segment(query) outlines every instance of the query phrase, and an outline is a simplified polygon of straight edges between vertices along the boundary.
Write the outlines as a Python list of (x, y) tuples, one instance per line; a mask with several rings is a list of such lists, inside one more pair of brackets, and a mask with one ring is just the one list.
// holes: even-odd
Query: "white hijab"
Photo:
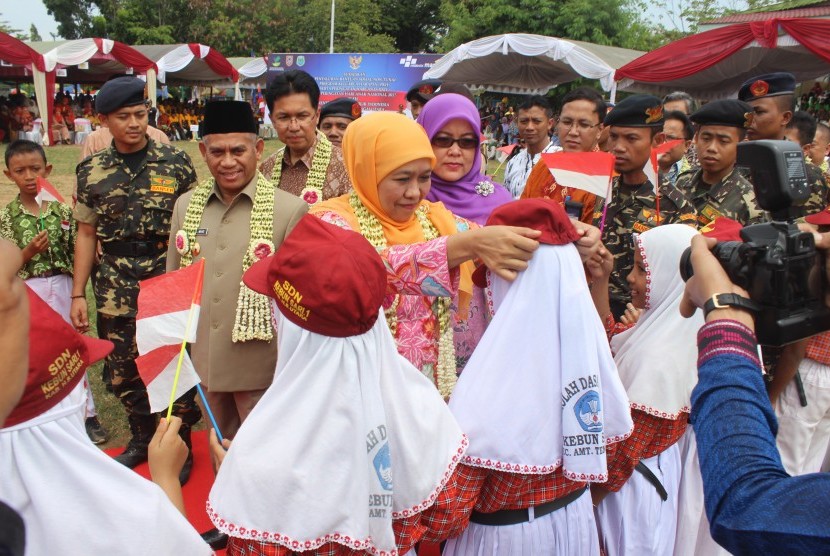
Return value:
[(328, 337), (302, 329), (278, 314), (279, 357), (274, 382), (241, 427), (224, 461), (209, 496), (208, 513), (218, 529), (232, 536), (279, 544), (294, 550), (312, 550), (329, 541), (374, 554), (397, 554), (392, 520), (410, 516), (431, 507), (464, 453), (467, 441), (434, 386), (398, 353), (382, 312), (372, 329), (361, 335), (344, 338)]
[(681, 224), (662, 225), (634, 237), (636, 246), (640, 251), (647, 274), (646, 307), (635, 326), (613, 337), (610, 344), (632, 407), (661, 418), (674, 419), (689, 411), (691, 392), (697, 381), (697, 332), (704, 322), (700, 311), (688, 319), (680, 316), (679, 307), (685, 285), (679, 273), (679, 263), (682, 253), (690, 244), (691, 238), (698, 233), (691, 227)]
[(522, 474), (550, 474), (561, 467), (565, 477), (577, 481), (603, 482), (607, 480), (605, 445), (625, 439), (631, 432), (633, 426), (626, 396), (617, 374), (603, 327), (592, 302), (579, 256), (574, 245), (543, 245), (535, 253), (526, 270), (511, 284), (488, 272), (490, 303), (494, 316), (460, 378), (448, 405), (470, 440), (470, 447), (463, 461), (469, 465)]
[(21, 514), (26, 524), (26, 554), (30, 556), (49, 556), (58, 554), (70, 556), (94, 556), (163, 554), (208, 555), (214, 553), (158, 486), (113, 460), (90, 442), (84, 427), (86, 392), (82, 381), (59, 403), (39, 416), (17, 425), (0, 430), (0, 498)]

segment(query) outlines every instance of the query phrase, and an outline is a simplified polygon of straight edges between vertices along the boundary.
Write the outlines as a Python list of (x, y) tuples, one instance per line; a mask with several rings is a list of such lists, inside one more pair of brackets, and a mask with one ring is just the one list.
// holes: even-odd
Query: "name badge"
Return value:
[(198, 236), (206, 236), (208, 233), (208, 229), (206, 228), (199, 228), (198, 230), (197, 228), (195, 235)]

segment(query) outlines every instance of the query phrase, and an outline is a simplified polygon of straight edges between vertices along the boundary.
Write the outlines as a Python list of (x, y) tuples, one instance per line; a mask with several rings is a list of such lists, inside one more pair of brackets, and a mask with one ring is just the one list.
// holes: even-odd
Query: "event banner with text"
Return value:
[(422, 79), (423, 74), (442, 55), (430, 54), (334, 54), (314, 53), (308, 54), (277, 53), (268, 55), (268, 70), (267, 79), (269, 83), (277, 73), (292, 69), (301, 69), (312, 75), (319, 84), (321, 91), (321, 105), (337, 97), (348, 97), (357, 99), (364, 111), (397, 111), (407, 108), (405, 94), (412, 84)]

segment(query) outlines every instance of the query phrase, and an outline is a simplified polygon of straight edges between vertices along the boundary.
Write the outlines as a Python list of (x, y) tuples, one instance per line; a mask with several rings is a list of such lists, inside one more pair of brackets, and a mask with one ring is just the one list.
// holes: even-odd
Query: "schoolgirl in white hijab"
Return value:
[[(609, 467), (609, 485), (613, 491), (599, 505), (596, 512), (602, 545), (607, 555), (671, 555), (674, 548), (678, 503), (678, 486), (681, 464), (677, 442), (685, 430), (690, 406), (690, 394), (697, 380), (697, 355), (696, 334), (703, 322), (702, 316), (685, 319), (678, 312), (684, 285), (679, 273), (680, 256), (697, 232), (687, 225), (672, 224), (661, 226), (635, 236), (635, 267), (628, 279), (634, 297), (642, 300), (645, 309), (635, 326), (613, 337), (611, 346), (620, 376), (629, 397), (635, 425), (635, 433), (619, 446)], [(619, 484), (627, 479), (620, 489)]]
[(381, 310), (386, 288), (386, 271), (375, 249), (360, 235), (306, 215), (273, 256), (254, 264), (244, 276), (247, 286), (274, 299), (280, 352), (274, 381), (241, 428), (223, 462), (209, 496), (208, 513), (217, 528), (230, 536), (229, 554), (246, 553), (248, 545), (266, 551), (268, 544), (314, 555), (316, 550), (391, 556), (399, 553), (392, 521), (416, 518), (435, 505), (464, 453), (467, 441), (433, 384), (400, 355)]
[(212, 551), (159, 487), (116, 462), (91, 443), (84, 428), (86, 395), (83, 379), (87, 365), (103, 358), (112, 348), (112, 343), (79, 334), (29, 289), (30, 319), (30, 363), (26, 389), (21, 400), (0, 428), (0, 498), (22, 515), (26, 526), (26, 556), (110, 556), (114, 555), (141, 556), (148, 554), (209, 555)]

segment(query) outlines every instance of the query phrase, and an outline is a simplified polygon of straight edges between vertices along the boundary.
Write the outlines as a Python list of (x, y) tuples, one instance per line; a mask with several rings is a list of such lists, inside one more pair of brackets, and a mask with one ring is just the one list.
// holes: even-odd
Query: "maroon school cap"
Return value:
[[(541, 243), (552, 245), (562, 245), (577, 241), (580, 237), (563, 207), (556, 201), (540, 198), (530, 198), (513, 201), (500, 206), (493, 210), (487, 221), (486, 226), (501, 225), (523, 227), (534, 229), (543, 232), (537, 240)], [(475, 270), (472, 277), (475, 284), (482, 288), (486, 286), (486, 267), (482, 265)]]
[(360, 234), (325, 222), (312, 215), (305, 215), (284, 241), (275, 254), (259, 261), (250, 267), (243, 277), (244, 283), (253, 290), (275, 299), (282, 314), (293, 323), (309, 331), (332, 337), (347, 337), (362, 334), (370, 330), (376, 321), (385, 296), (387, 280), (385, 267), (376, 249)]

